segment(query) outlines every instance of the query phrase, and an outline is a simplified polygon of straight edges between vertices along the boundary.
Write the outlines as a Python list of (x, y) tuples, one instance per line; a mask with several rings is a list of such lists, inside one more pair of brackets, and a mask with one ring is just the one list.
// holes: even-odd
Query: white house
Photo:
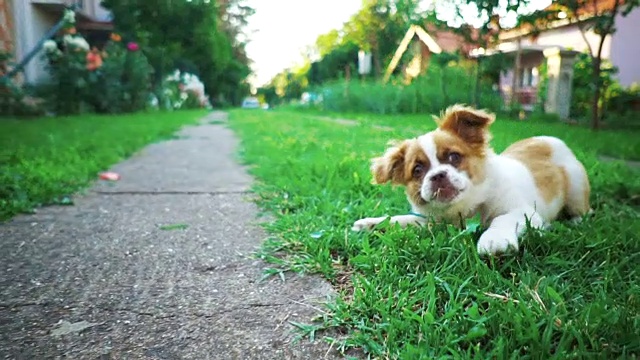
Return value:
[[(592, 21), (594, 14), (593, 10), (594, 4), (600, 14), (613, 8), (614, 0), (596, 0), (587, 2), (584, 9), (580, 14), (581, 19), (580, 24), (563, 19), (555, 21), (546, 28), (535, 31), (526, 27), (514, 29), (501, 33), (495, 50), (509, 54), (521, 53), (519, 70), (516, 79), (517, 98), (525, 107), (530, 106), (537, 101), (536, 97), (539, 78), (539, 67), (546, 61), (547, 65), (554, 65), (561, 82), (570, 84), (572, 74), (568, 70), (572, 67), (575, 54), (589, 51), (589, 43), (594, 50), (599, 46), (600, 37), (591, 30), (581, 31), (580, 26)], [(638, 38), (640, 31), (640, 8), (636, 8), (625, 17), (618, 13), (615, 22), (616, 32), (605, 39), (602, 52), (602, 58), (610, 61), (619, 71), (616, 77), (622, 86), (630, 86), (635, 83), (640, 83), (640, 62), (636, 60), (640, 52), (640, 42)], [(500, 88), (505, 97), (511, 98), (514, 76), (514, 69), (508, 69), (500, 78)], [(557, 90), (567, 91), (570, 98), (571, 88)], [(562, 116), (565, 111), (560, 111)], [(550, 61), (550, 55), (554, 60)]]

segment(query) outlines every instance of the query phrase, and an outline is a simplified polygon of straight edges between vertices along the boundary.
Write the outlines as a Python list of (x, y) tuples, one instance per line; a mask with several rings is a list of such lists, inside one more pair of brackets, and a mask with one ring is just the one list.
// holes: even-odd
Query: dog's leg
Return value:
[(536, 228), (543, 228), (545, 225), (543, 220), (538, 213), (533, 210), (520, 210), (518, 211), (512, 211), (506, 214), (498, 216), (492, 220), (489, 228), (481, 235), (477, 245), (477, 250), (479, 254), (484, 255), (488, 254), (493, 255), (505, 252), (511, 248), (518, 251), (518, 239), (526, 229), (527, 219), (531, 227)]
[[(390, 224), (397, 224), (404, 228), (410, 225), (420, 226), (426, 224), (427, 219), (419, 216), (410, 214), (406, 215), (399, 215), (390, 217)], [(357, 231), (370, 230), (385, 220), (390, 216), (383, 216), (385, 217), (380, 217), (364, 218), (357, 221), (353, 224), (352, 231)]]

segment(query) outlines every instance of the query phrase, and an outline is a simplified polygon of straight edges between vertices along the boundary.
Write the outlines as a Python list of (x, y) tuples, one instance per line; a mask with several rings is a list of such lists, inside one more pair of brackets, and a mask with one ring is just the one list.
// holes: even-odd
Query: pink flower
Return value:
[(137, 43), (133, 42), (129, 42), (127, 45), (127, 49), (130, 51), (138, 51), (139, 49), (139, 45)]

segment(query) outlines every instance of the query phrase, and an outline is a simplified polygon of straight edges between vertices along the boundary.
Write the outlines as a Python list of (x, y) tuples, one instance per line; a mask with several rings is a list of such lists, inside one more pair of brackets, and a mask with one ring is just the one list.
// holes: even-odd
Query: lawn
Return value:
[(5, 220), (20, 212), (29, 212), (42, 205), (59, 204), (71, 204), (71, 194), (85, 187), (97, 178), (99, 172), (107, 170), (111, 165), (129, 156), (147, 144), (170, 136), (183, 125), (193, 123), (204, 114), (203, 110), (193, 111), (142, 113), (128, 115), (90, 115), (22, 120), (6, 119), (0, 120), (0, 221)]
[(259, 206), (275, 215), (275, 221), (264, 225), (271, 235), (258, 254), (274, 265), (266, 273), (287, 279), (290, 270), (324, 275), (338, 290), (341, 296), (326, 305), (326, 313), (314, 324), (297, 324), (309, 336), (321, 337), (323, 329), (333, 329), (346, 336), (324, 338), (339, 349), (360, 348), (373, 357), (410, 359), (457, 358), (543, 359), (554, 358), (627, 358), (640, 355), (640, 286), (637, 265), (640, 261), (640, 173), (620, 163), (599, 163), (598, 154), (639, 159), (637, 133), (596, 133), (560, 124), (521, 122), (498, 119), (494, 127), (494, 148), (499, 151), (518, 138), (545, 133), (566, 139), (589, 170), (593, 188), (592, 202), (597, 214), (580, 226), (558, 222), (545, 234), (527, 233), (518, 255), (489, 260), (478, 258), (475, 246), (479, 233), (461, 232), (446, 223), (427, 228), (403, 230), (393, 227), (371, 233), (351, 233), (351, 224), (360, 217), (407, 213), (409, 208), (402, 189), (370, 184), (369, 159), (382, 153), (389, 139), (416, 136), (435, 127), (430, 117), (361, 117), (356, 125), (341, 124), (313, 115), (283, 111), (235, 111), (231, 112), (230, 125), (242, 138), (241, 154), (258, 180), (255, 187)]

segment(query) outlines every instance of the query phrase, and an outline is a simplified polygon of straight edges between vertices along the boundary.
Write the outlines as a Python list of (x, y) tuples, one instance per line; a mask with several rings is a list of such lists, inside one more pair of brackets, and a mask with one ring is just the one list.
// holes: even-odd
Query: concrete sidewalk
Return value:
[(284, 284), (277, 278), (259, 282), (265, 264), (249, 257), (266, 236), (257, 224), (257, 208), (246, 199), (251, 179), (233, 159), (237, 142), (232, 132), (222, 125), (208, 123), (227, 120), (224, 113), (212, 113), (197, 126), (184, 129), (176, 139), (152, 145), (112, 169), (123, 176), (117, 183), (98, 183), (85, 195), (75, 197), (75, 206), (42, 208), (34, 215), (19, 216), (0, 227), (0, 359), (313, 359), (338, 358), (324, 342), (310, 343), (307, 338), (295, 344), (289, 321), (308, 322), (318, 312), (316, 304), (332, 294), (331, 286), (319, 278), (290, 275)]

